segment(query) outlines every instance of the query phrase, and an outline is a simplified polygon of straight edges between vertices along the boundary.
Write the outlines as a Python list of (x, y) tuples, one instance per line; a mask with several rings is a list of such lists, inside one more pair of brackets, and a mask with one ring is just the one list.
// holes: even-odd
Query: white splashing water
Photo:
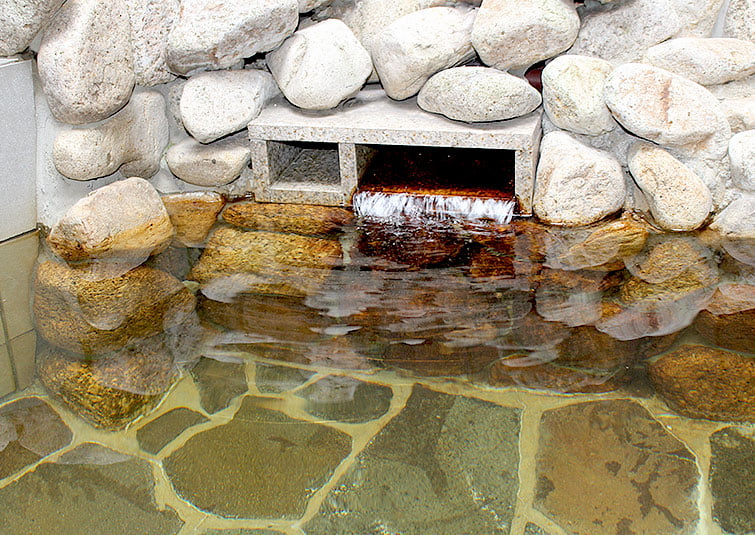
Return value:
[(456, 220), (468, 221), (473, 220), (486, 220), (501, 224), (507, 224), (512, 220), (516, 205), (515, 201), (492, 198), (483, 198), (455, 195), (424, 195), (401, 193), (387, 193), (367, 191), (362, 191), (355, 194), (353, 200), (353, 208), (356, 216), (389, 220), (407, 218), (411, 219)]

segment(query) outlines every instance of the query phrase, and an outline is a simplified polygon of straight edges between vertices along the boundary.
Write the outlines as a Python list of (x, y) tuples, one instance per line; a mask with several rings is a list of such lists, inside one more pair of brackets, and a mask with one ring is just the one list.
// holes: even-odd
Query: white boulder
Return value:
[(362, 87), (372, 71), (372, 63), (370, 55), (344, 23), (336, 19), (321, 22), (298, 31), (290, 37), (277, 49), (267, 55), (268, 66), (280, 89), (289, 101), (300, 108), (317, 110), (334, 108), (342, 101), (355, 95)]
[(103, 120), (116, 112), (128, 102), (135, 80), (133, 65), (129, 18), (125, 6), (121, 3), (96, 0), (70, 0), (65, 3), (44, 33), (37, 57), (39, 74), (52, 114), (60, 121), (72, 124), (84, 124)]
[(639, 61), (648, 48), (677, 35), (682, 28), (682, 24), (673, 7), (671, 0), (633, 0), (633, 1), (613, 3), (583, 8), (580, 12), (581, 28), (574, 44), (568, 53), (602, 58), (616, 65), (628, 62)]
[(725, 155), (731, 133), (728, 122), (716, 98), (705, 88), (683, 77), (653, 66), (629, 62), (617, 68), (608, 77), (605, 87), (605, 100), (614, 117), (628, 130), (638, 136), (655, 142), (666, 147), (671, 147), (679, 152), (717, 160)]
[(731, 167), (731, 176), (732, 180), (736, 186), (744, 190), (755, 191), (755, 130), (748, 131), (739, 133), (733, 136), (730, 141), (728, 151)]
[(226, 71), (204, 72), (191, 77), (183, 88), (179, 108), (183, 125), (194, 138), (203, 143), (208, 143), (226, 135), (236, 132), (246, 127), (248, 123), (258, 115), (269, 99), (280, 93), (272, 77), (268, 72), (259, 70)]
[(166, 155), (166, 162), (171, 172), (180, 179), (191, 184), (206, 187), (214, 187), (229, 184), (238, 178), (250, 160), (251, 152), (245, 132), (237, 135), (208, 144), (201, 144), (192, 138), (188, 138), (170, 147)]
[(88, 180), (109, 175), (120, 169), (125, 176), (150, 178), (158, 171), (163, 152), (169, 141), (169, 129), (164, 100), (161, 94), (154, 91), (142, 91), (134, 94), (129, 104), (107, 121), (94, 126), (69, 129), (58, 134), (53, 145), (53, 160), (56, 168), (62, 175), (75, 180)]
[(605, 60), (583, 56), (562, 55), (547, 64), (542, 73), (543, 102), (545, 110), (552, 122), (558, 127), (579, 134), (598, 135), (614, 130), (616, 124), (604, 100), (604, 87), (607, 76), (613, 70), (613, 66)]
[(183, 75), (202, 70), (224, 69), (232, 66), (242, 59), (276, 48), (295, 31), (298, 23), (298, 0), (182, 0), (179, 19), (169, 34), (166, 52), (168, 64), (173, 71)]
[(436, 7), (415, 12), (398, 19), (373, 38), (371, 43), (373, 63), (388, 96), (394, 99), (401, 100), (415, 95), (432, 75), (439, 71), (465, 62), (473, 58), (474, 54), (470, 38), (476, 11), (464, 8)]
[(131, 40), (134, 54), (133, 61), (136, 80), (136, 84), (142, 86), (151, 86), (166, 83), (177, 77), (168, 70), (165, 52), (168, 35), (178, 17), (180, 0), (126, 0), (125, 4), (127, 8), (131, 27)]
[(714, 85), (745, 78), (755, 74), (755, 43), (736, 39), (724, 38), (680, 38), (672, 39), (648, 49), (645, 55), (645, 62), (687, 78), (701, 85)]
[(729, 238), (736, 239), (755, 239), (755, 195), (750, 194), (746, 194), (736, 199), (716, 216), (710, 226), (710, 228), (719, 232)]
[(626, 186), (620, 163), (609, 153), (591, 148), (579, 142), (565, 132), (552, 132), (543, 137), (540, 148), (540, 158), (537, 170), (534, 197), (534, 211), (538, 218), (549, 224), (568, 226), (576, 226), (590, 224), (621, 209), (626, 195)]
[(484, 64), (503, 70), (524, 68), (545, 59), (553, 57), (567, 49), (572, 45), (578, 33), (580, 21), (573, 3), (563, 0), (485, 0), (480, 9), (472, 33), (472, 43)]
[(26, 49), (40, 30), (46, 26), (65, 0), (5, 0), (0, 11), (0, 57), (13, 55)]
[(666, 230), (675, 231), (690, 231), (700, 227), (712, 211), (712, 200), (710, 191), (698, 176), (678, 160), (662, 148), (646, 142), (639, 142), (632, 147), (628, 156), (629, 169), (636, 182), (648, 200), (650, 211), (658, 225)]
[(724, 21), (723, 30), (723, 37), (730, 37), (755, 42), (755, 25), (753, 22), (755, 19), (755, 0), (730, 0)]
[(470, 122), (498, 121), (517, 117), (531, 112), (539, 106), (542, 100), (540, 95), (526, 80), (492, 68), (482, 67), (458, 67), (441, 71), (430, 78), (420, 90), (417, 101), (420, 108), (431, 113), (438, 113), (455, 120)]

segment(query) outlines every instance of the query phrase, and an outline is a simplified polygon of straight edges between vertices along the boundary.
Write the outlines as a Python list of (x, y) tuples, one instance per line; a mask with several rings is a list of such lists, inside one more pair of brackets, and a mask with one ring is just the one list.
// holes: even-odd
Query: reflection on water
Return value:
[[(739, 423), (745, 449), (755, 417), (755, 251), (752, 243), (727, 241), (714, 233), (661, 235), (640, 218), (628, 215), (587, 228), (561, 229), (518, 219), (509, 224), (357, 220), (341, 209), (308, 207), (295, 214), (243, 202), (229, 207), (201, 250), (174, 246), (134, 270), (100, 270), (66, 263), (46, 253), (36, 267), (33, 307), (39, 344), (34, 385), (8, 398), (33, 399), (34, 410), (62, 426), (46, 399), (86, 438), (100, 428), (114, 433), (111, 447), (133, 456), (137, 430), (144, 456), (153, 456), (161, 467), (156, 486), (162, 496), (172, 488), (183, 501), (170, 502), (184, 522), (206, 528), (234, 527), (222, 518), (269, 519), (237, 526), (291, 530), (298, 518), (306, 533), (443, 533), (443, 510), (455, 504), (466, 517), (454, 520), (455, 533), (502, 533), (533, 518), (559, 534), (568, 521), (569, 486), (550, 479), (529, 491), (530, 513), (507, 511), (517, 491), (458, 461), (464, 426), (474, 425), (478, 456), (494, 417), (519, 422), (519, 410), (547, 398), (542, 426), (568, 407), (609, 391), (672, 415)], [(408, 489), (428, 507), (410, 514), (428, 517), (428, 524), (390, 520), (407, 508), (381, 509), (379, 498), (360, 484), (367, 475), (393, 485), (387, 472), (415, 462), (384, 440), (415, 440), (402, 426), (422, 428), (428, 444), (407, 446), (434, 457), (418, 468), (434, 490)], [(26, 439), (34, 428), (21, 425), (30, 403), (25, 406), (0, 406), (0, 478), (18, 474), (0, 485), (0, 506), (5, 489), (16, 497), (24, 469), (56, 449)], [(643, 533), (686, 533), (700, 521), (694, 508), (667, 505), (675, 516), (646, 521)], [(636, 402), (625, 413), (659, 440), (671, 440)], [(575, 417), (575, 429), (557, 431), (566, 438), (606, 417), (597, 406)], [(497, 502), (489, 509), (501, 518), (497, 527), (478, 516), (481, 501), (495, 494)], [(129, 469), (135, 485), (146, 477), (142, 460), (108, 462)], [(517, 471), (517, 448), (505, 446), (495, 462)], [(697, 470), (689, 470), (681, 498), (693, 504)], [(158, 514), (151, 497), (143, 507), (172, 533), (177, 521)], [(267, 463), (248, 450), (237, 455), (228, 442), (246, 442), (267, 456)], [(538, 457), (538, 470), (552, 470), (548, 478), (564, 476), (551, 458)], [(635, 431), (622, 430), (600, 443), (619, 445)], [(480, 489), (460, 491), (464, 473), (479, 480)], [(71, 470), (53, 459), (49, 473), (61, 479)], [(685, 445), (663, 442), (668, 451), (684, 448), (683, 463), (695, 462)], [(622, 533), (618, 519), (590, 533)], [(240, 495), (261, 482), (268, 481), (255, 499)], [(729, 522), (750, 529), (751, 511)], [(625, 406), (606, 403), (605, 414), (624, 414)], [(349, 514), (358, 514), (385, 527), (366, 527)], [(465, 491), (479, 497), (465, 503), (450, 495)], [(24, 532), (17, 518), (0, 533)], [(276, 470), (297, 472), (286, 482), (276, 480)], [(518, 422), (501, 441), (518, 441)], [(553, 436), (541, 431), (542, 454)], [(213, 460), (201, 457), (208, 450), (225, 452)], [(422, 416), (437, 418), (439, 427), (428, 426)], [(600, 453), (612, 464), (622, 455)], [(74, 470), (90, 470), (83, 460)]]

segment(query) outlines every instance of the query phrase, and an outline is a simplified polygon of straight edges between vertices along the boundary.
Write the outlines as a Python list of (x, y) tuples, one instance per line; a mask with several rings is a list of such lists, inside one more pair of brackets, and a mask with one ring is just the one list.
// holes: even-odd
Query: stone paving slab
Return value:
[[(258, 201), (324, 204), (348, 204), (369, 159), (364, 145), (401, 145), (514, 150), (515, 154), (515, 188), (522, 214), (530, 214), (536, 162), (540, 136), (540, 110), (512, 120), (472, 124), (455, 121), (422, 111), (414, 98), (399, 102), (390, 100), (381, 88), (367, 88), (335, 111), (313, 112), (294, 107), (281, 98), (272, 101), (248, 127), (252, 148), (253, 177)], [(305, 150), (318, 150), (324, 167), (332, 167), (337, 154), (339, 162), (339, 177), (321, 176), (316, 180), (309, 176), (294, 183), (286, 174), (289, 168), (302, 165), (297, 161)], [(329, 147), (320, 145), (310, 149), (284, 142), (329, 143)], [(310, 169), (314, 154), (306, 155)]]

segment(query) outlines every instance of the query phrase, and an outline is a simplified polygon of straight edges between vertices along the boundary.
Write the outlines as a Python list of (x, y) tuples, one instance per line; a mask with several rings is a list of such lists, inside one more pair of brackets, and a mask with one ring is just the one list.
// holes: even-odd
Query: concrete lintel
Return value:
[[(254, 154), (262, 148), (253, 149), (254, 189), (258, 200), (267, 201), (277, 199), (281, 202), (311, 202), (317, 204), (348, 204), (370, 158), (372, 145), (432, 146), (437, 147), (515, 150), (515, 191), (523, 214), (530, 214), (536, 162), (541, 129), (541, 112), (537, 111), (516, 119), (488, 123), (468, 124), (425, 112), (418, 107), (414, 98), (399, 102), (390, 100), (381, 88), (365, 88), (356, 97), (334, 110), (314, 112), (299, 109), (279, 98), (269, 104), (256, 119), (249, 124), (248, 131), (253, 147), (265, 147), (265, 156)], [(323, 143), (338, 144), (340, 177), (325, 187), (317, 187), (317, 180), (301, 184), (302, 195), (296, 197), (296, 183), (280, 184), (284, 166), (293, 165), (290, 150), (284, 147), (287, 142)], [(323, 152), (323, 160), (332, 164), (332, 154), (327, 158)], [(334, 195), (334, 186), (341, 195)], [(275, 192), (284, 189), (286, 194)]]

